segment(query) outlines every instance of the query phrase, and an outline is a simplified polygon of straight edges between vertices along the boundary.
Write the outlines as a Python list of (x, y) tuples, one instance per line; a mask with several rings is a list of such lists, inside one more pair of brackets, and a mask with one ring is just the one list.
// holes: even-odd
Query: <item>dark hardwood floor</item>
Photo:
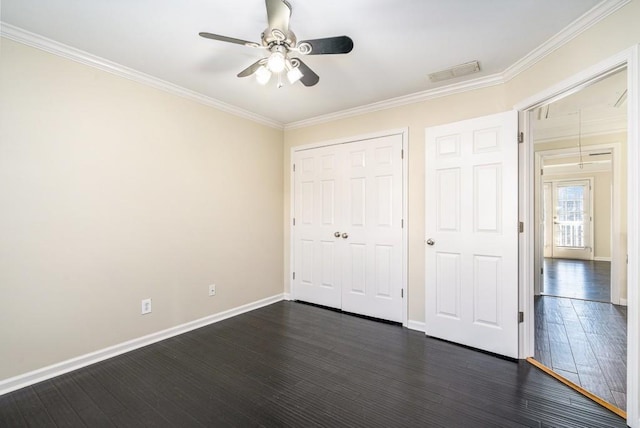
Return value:
[(543, 294), (554, 296), (605, 302), (611, 302), (610, 287), (610, 269), (611, 263), (607, 261), (596, 261), (563, 259), (545, 258), (543, 266)]
[(535, 306), (535, 322), (536, 326), (535, 349), (535, 359), (571, 381), (621, 409), (626, 410), (626, 374), (627, 312), (626, 307), (606, 303), (547, 296), (536, 297)]
[(410, 427), (626, 427), (622, 419), (525, 362), (513, 362), (430, 338), (416, 331), (294, 302), (281, 302), (125, 354), (0, 397), (0, 427), (88, 426), (92, 427), (185, 426), (203, 427), (252, 426)]

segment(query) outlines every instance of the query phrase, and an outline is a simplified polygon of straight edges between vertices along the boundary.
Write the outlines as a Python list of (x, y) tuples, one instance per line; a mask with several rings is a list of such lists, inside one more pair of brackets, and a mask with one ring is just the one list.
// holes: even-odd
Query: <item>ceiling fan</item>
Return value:
[(308, 55), (341, 54), (349, 53), (353, 48), (353, 40), (346, 36), (341, 36), (307, 40), (298, 42), (294, 33), (290, 30), (289, 25), (292, 7), (286, 0), (265, 0), (267, 12), (268, 26), (261, 35), (261, 43), (252, 42), (230, 37), (204, 32), (198, 33), (202, 37), (232, 43), (239, 44), (254, 48), (261, 48), (269, 51), (268, 56), (257, 61), (239, 73), (237, 77), (247, 77), (255, 74), (258, 82), (264, 86), (274, 74), (278, 77), (277, 87), (282, 87), (282, 74), (286, 75), (287, 80), (292, 84), (299, 80), (304, 86), (312, 86), (318, 83), (320, 77), (299, 58), (290, 58), (290, 54)]

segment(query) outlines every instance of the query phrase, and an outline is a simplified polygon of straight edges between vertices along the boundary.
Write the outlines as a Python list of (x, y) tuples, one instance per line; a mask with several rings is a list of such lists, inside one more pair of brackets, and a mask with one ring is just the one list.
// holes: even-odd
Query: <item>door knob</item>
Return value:
[(435, 240), (434, 242), (433, 240), (429, 238), (429, 239), (426, 240), (426, 243), (431, 246), (433, 246), (435, 244)]
[(344, 232), (346, 233), (342, 233), (342, 237), (343, 239), (347, 239), (348, 237), (348, 233)]
[(337, 231), (334, 233), (334, 237), (339, 238), (340, 238), (341, 235), (339, 231)]

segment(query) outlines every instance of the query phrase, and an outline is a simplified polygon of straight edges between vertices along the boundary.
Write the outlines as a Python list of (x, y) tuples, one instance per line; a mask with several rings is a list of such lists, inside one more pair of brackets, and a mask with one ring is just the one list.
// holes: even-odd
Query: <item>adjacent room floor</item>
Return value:
[(125, 354), (0, 397), (0, 426), (168, 426), (312, 426), (389, 427), (403, 426), (436, 427), (626, 427), (625, 421), (526, 362), (514, 362), (427, 337), (420, 332), (295, 302), (280, 302)]
[[(627, 308), (609, 303), (610, 263), (577, 260), (545, 259), (544, 276), (544, 286), (545, 294), (553, 294), (536, 297), (535, 306), (536, 335), (535, 340), (535, 359), (571, 381), (621, 409), (626, 409), (626, 390)], [(606, 302), (594, 301), (605, 298)]]
[(626, 410), (626, 350), (627, 312), (625, 307), (605, 303), (546, 296), (541, 296), (536, 300), (536, 316), (535, 359), (571, 381), (621, 409)]
[(611, 303), (610, 288), (610, 269), (611, 263), (607, 261), (595, 261), (564, 259), (545, 258), (543, 266), (543, 294), (547, 295), (604, 302)]

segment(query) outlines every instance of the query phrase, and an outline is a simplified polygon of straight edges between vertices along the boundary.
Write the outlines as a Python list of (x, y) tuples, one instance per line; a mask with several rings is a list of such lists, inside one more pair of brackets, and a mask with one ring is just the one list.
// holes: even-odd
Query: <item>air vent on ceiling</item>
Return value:
[(481, 71), (480, 70), (479, 61), (474, 61), (458, 65), (447, 69), (432, 73), (428, 75), (430, 81), (434, 83), (467, 75)]

